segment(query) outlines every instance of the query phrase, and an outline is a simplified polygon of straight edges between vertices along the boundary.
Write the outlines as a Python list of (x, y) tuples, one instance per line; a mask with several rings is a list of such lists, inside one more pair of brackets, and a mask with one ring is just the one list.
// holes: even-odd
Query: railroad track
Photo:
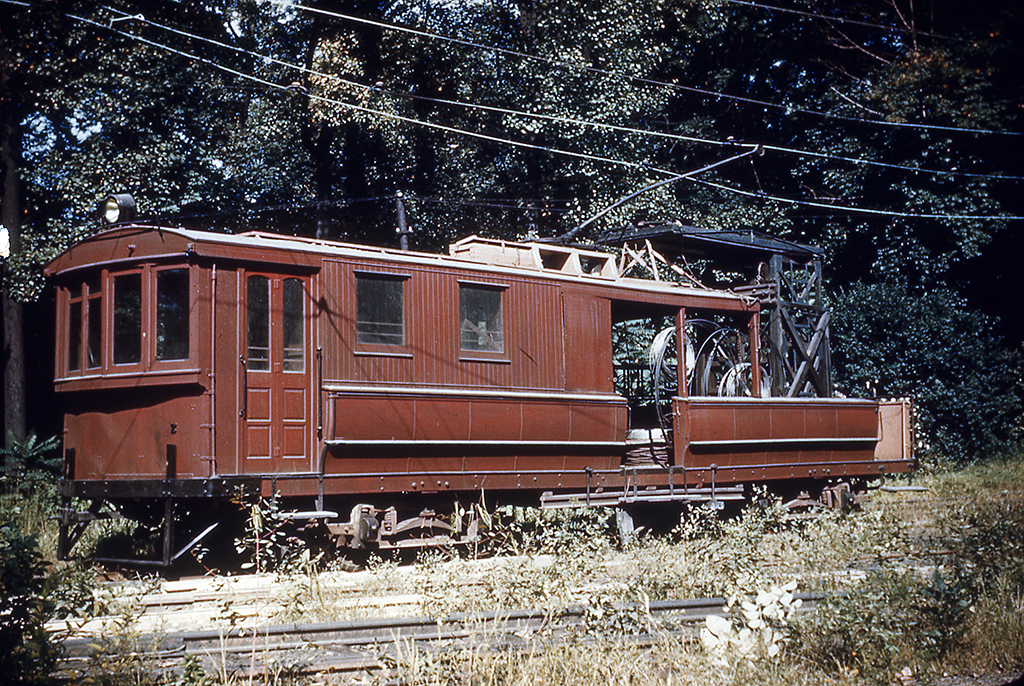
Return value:
[[(119, 662), (132, 664), (162, 678), (179, 676), (188, 655), (199, 661), (208, 674), (261, 677), (286, 671), (291, 675), (306, 674), (376, 672), (392, 667), (418, 651), (504, 650), (520, 649), (571, 640), (617, 639), (652, 644), (668, 636), (694, 636), (708, 616), (724, 614), (725, 599), (707, 598), (593, 606), (574, 606), (560, 611), (516, 610), (467, 614), (451, 614), (441, 618), (407, 617), (268, 626), (251, 629), (236, 628), (178, 632), (137, 636), (129, 645), (96, 637), (70, 638), (64, 642), (65, 653), (58, 672), (62, 679), (74, 682), (110, 669)], [(820, 595), (796, 594), (802, 601), (799, 612), (809, 612)]]

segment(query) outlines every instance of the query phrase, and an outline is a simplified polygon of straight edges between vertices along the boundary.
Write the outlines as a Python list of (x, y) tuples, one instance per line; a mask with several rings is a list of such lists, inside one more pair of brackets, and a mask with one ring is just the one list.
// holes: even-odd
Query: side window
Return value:
[(82, 368), (82, 293), (80, 284), (79, 288), (71, 292), (71, 315), (68, 319), (68, 370), (75, 373)]
[(157, 328), (156, 355), (157, 360), (180, 360), (189, 358), (189, 270), (186, 268), (158, 270), (156, 278), (156, 324)]
[(83, 342), (85, 342), (85, 366), (89, 369), (99, 368), (102, 363), (101, 351), (102, 315), (102, 274), (95, 274), (83, 283), (70, 290), (68, 344), (68, 371), (80, 371), (82, 364)]
[(357, 303), (356, 336), (357, 343), (400, 346), (405, 344), (404, 329), (404, 278), (370, 275), (356, 275), (356, 297)]
[(70, 291), (70, 309), (68, 339), (68, 371), (78, 371), (81, 367), (82, 329), (83, 323), (83, 293), (82, 284), (77, 284), (76, 288)]
[(461, 351), (504, 352), (503, 334), (502, 299), (503, 288), (475, 285), (460, 284), (460, 307)]
[(253, 275), (247, 278), (247, 368), (252, 371), (265, 371), (270, 369), (270, 345), (269, 341), (270, 337), (269, 280), (267, 276)]
[(103, 363), (101, 352), (102, 328), (102, 274), (97, 274), (86, 281), (87, 326), (86, 368), (93, 369), (100, 367)]
[(85, 377), (116, 370), (118, 374), (144, 374), (158, 369), (162, 373), (184, 370), (195, 354), (190, 338), (195, 326), (191, 309), (196, 286), (193, 267), (143, 264), (130, 271), (115, 273), (98, 269), (87, 272), (78, 284), (68, 284), (67, 299), (65, 349), (61, 351), (68, 375)]
[(283, 372), (304, 372), (304, 308), (305, 298), (301, 279), (289, 278), (283, 281)]
[(113, 359), (115, 364), (130, 364), (140, 362), (142, 334), (141, 327), (141, 296), (142, 292), (141, 273), (117, 275), (113, 280), (113, 305), (114, 309), (113, 334)]

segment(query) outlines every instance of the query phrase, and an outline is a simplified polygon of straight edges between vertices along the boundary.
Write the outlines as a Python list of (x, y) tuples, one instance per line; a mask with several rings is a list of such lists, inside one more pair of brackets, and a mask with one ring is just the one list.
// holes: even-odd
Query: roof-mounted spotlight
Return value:
[(100, 205), (100, 212), (103, 218), (107, 223), (112, 224), (129, 221), (136, 218), (137, 214), (135, 202), (131, 195), (127, 194), (115, 194), (107, 197)]

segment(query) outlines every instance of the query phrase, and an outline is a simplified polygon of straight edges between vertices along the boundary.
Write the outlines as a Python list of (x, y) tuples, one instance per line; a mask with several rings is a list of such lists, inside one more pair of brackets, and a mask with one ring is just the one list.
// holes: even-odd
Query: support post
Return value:
[(175, 506), (173, 498), (167, 497), (164, 503), (164, 522), (162, 560), (164, 568), (169, 566), (172, 560), (173, 550), (173, 535), (174, 513)]

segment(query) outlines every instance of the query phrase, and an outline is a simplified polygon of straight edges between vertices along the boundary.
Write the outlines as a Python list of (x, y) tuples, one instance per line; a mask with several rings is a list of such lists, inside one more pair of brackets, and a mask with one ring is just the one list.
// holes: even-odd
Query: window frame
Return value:
[[(410, 337), (412, 332), (410, 309), (410, 290), (411, 274), (401, 272), (379, 271), (371, 269), (355, 268), (352, 273), (352, 349), (355, 356), (397, 357), (412, 358)], [(358, 292), (360, 279), (393, 282), (400, 284), (402, 297), (401, 307), (402, 343), (372, 343), (359, 341), (359, 303)]]
[[(152, 305), (151, 309), (153, 318), (152, 327), (152, 359), (154, 365), (163, 365), (185, 361), (193, 358), (195, 320), (192, 315), (195, 305), (194, 294), (196, 289), (194, 283), (195, 275), (189, 265), (161, 265), (152, 269)], [(185, 301), (187, 323), (185, 329), (185, 342), (187, 353), (184, 357), (174, 357), (160, 358), (160, 343), (160, 292), (159, 287), (161, 274), (173, 271), (184, 271), (187, 279), (185, 290)]]
[[(98, 278), (95, 271), (76, 271), (60, 289), (60, 331), (56, 370), (57, 381), (81, 381), (114, 377), (130, 377), (151, 374), (171, 374), (170, 382), (174, 382), (173, 371), (196, 372), (198, 367), (198, 328), (202, 323), (198, 321), (197, 308), (199, 302), (198, 281), (201, 273), (194, 264), (145, 263), (140, 265), (100, 268)], [(187, 302), (187, 358), (157, 359), (157, 280), (160, 273), (169, 270), (184, 270), (188, 277)], [(139, 275), (139, 325), (140, 331), (139, 360), (115, 364), (114, 342), (115, 282), (118, 277)], [(89, 305), (91, 301), (99, 301), (99, 366), (89, 366), (89, 340), (92, 315)], [(72, 312), (75, 307), (81, 308), (78, 360), (78, 369), (72, 368), (70, 357), (73, 337), (71, 328), (74, 318)], [(86, 285), (97, 280), (100, 288), (95, 293), (90, 287), (86, 295)]]
[[(455, 320), (457, 323), (455, 333), (456, 339), (455, 344), (460, 362), (490, 362), (507, 364), (511, 362), (508, 352), (511, 348), (509, 339), (508, 314), (508, 298), (509, 284), (463, 279), (457, 279), (458, 291)], [(496, 292), (499, 296), (502, 347), (500, 351), (495, 350), (469, 349), (463, 348), (462, 314), (463, 308), (463, 292), (469, 289)]]

